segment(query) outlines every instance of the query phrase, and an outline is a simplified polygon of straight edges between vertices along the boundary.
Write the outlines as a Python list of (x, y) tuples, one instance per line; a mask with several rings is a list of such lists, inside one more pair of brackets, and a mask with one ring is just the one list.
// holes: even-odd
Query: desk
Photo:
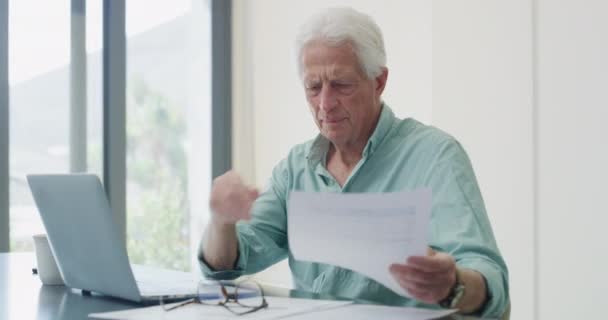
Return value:
[[(88, 313), (121, 310), (142, 307), (142, 305), (127, 301), (99, 295), (83, 296), (79, 291), (70, 289), (64, 286), (43, 286), (37, 276), (32, 274), (32, 269), (35, 265), (35, 259), (33, 253), (0, 253), (0, 320), (53, 319), (87, 319)], [(270, 286), (264, 286), (265, 291), (268, 295), (320, 299), (335, 299), (335, 297), (321, 295), (295, 290), (282, 289)], [(472, 317), (452, 316), (442, 319), (463, 320), (478, 319)]]

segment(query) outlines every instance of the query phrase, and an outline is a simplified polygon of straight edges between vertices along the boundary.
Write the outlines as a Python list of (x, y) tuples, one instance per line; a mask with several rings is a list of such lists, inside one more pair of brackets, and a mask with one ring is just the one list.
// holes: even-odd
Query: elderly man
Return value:
[[(267, 190), (262, 194), (244, 184), (236, 173), (228, 172), (214, 181), (210, 202), (212, 217), (202, 241), (199, 256), (204, 274), (209, 278), (228, 279), (260, 271), (287, 257), (297, 289), (380, 302), (393, 305), (424, 306), (459, 308), (461, 312), (500, 317), (509, 303), (507, 268), (498, 250), (471, 164), (461, 145), (448, 134), (410, 118), (403, 120), (396, 118), (389, 107), (381, 98), (388, 76), (384, 46), (380, 29), (371, 18), (352, 9), (338, 8), (326, 10), (313, 17), (303, 26), (297, 41), (299, 71), (309, 106), (320, 133), (315, 139), (293, 147), (288, 156), (275, 167)], [(290, 192), (298, 190), (321, 192), (389, 192), (415, 189), (421, 187), (432, 188), (433, 198), (428, 256), (409, 257), (406, 264), (396, 263), (388, 267), (398, 283), (410, 293), (412, 298), (403, 297), (361, 274), (335, 266), (295, 260), (289, 248), (286, 224), (288, 211), (286, 205)]]

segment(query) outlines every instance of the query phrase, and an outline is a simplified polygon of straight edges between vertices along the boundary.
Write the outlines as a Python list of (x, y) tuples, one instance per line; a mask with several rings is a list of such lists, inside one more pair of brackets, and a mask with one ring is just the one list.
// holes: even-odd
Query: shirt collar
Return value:
[[(382, 108), (378, 122), (363, 151), (362, 157), (365, 158), (370, 156), (378, 147), (386, 135), (393, 125), (395, 118), (394, 114), (388, 105), (382, 102)], [(320, 162), (325, 159), (329, 147), (330, 141), (320, 134), (319, 133), (311, 145), (307, 153), (307, 158), (311, 167), (315, 167)]]
[(394, 114), (390, 108), (384, 103), (382, 103), (382, 108), (380, 116), (378, 122), (374, 131), (364, 149), (362, 156), (367, 157), (371, 155), (380, 145), (382, 141), (393, 126), (395, 118)]

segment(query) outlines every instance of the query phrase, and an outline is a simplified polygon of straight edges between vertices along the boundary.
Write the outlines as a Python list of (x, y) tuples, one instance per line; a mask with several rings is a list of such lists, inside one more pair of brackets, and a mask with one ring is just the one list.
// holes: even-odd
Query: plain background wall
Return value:
[(606, 199), (608, 179), (608, 86), (608, 2), (598, 0), (591, 1), (565, 0), (559, 1), (539, 0), (537, 14), (537, 54), (538, 144), (539, 230), (539, 311), (540, 319), (606, 319), (605, 300), (608, 287), (608, 242), (605, 229), (608, 224), (608, 205)]
[[(603, 123), (608, 117), (608, 61), (608, 4), (600, 0), (564, 1), (534, 0), (490, 1), (483, 0), (331, 1), (235, 0), (235, 122), (234, 165), (250, 182), (263, 188), (274, 165), (284, 157), (292, 146), (314, 137), (317, 131), (309, 114), (296, 71), (293, 43), (300, 22), (318, 9), (338, 5), (347, 5), (370, 14), (384, 31), (390, 74), (384, 98), (400, 117), (413, 117), (451, 133), (464, 145), (474, 166), (499, 246), (509, 267), (512, 303), (512, 319), (547, 319), (602, 318), (601, 300), (608, 285), (606, 247), (602, 238), (608, 206), (601, 198), (608, 176), (607, 127)], [(284, 263), (262, 274), (262, 279), (289, 285), (289, 271)]]
[(532, 18), (530, 0), (492, 1), (482, 0), (454, 1), (434, 1), (433, 12), (433, 89), (432, 124), (452, 134), (461, 142), (471, 158), (499, 246), (509, 268), (512, 309), (512, 319), (533, 319), (534, 287), (533, 271), (534, 261), (533, 230), (534, 226), (533, 197), (533, 144), (532, 54)]

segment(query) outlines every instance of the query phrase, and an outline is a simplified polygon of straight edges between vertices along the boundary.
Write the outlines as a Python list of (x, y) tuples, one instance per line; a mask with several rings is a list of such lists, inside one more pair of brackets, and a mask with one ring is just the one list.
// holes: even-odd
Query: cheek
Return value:
[(308, 97), (307, 95), (306, 99), (310, 109), (313, 110), (318, 111), (318, 107), (317, 106), (319, 105), (317, 99), (318, 98), (312, 97)]
[(345, 109), (349, 116), (351, 125), (358, 128), (362, 127), (368, 121), (371, 116), (371, 112), (367, 112), (371, 109), (369, 105), (371, 103), (360, 96), (353, 97), (345, 104), (350, 107)]
[(318, 111), (319, 109), (313, 104), (309, 101), (308, 105), (310, 113), (311, 113), (313, 120), (318, 127), (320, 127), (320, 124), (318, 118)]
[(308, 100), (308, 105), (310, 112), (314, 115), (316, 115), (318, 111), (318, 109), (314, 103), (312, 101)]

